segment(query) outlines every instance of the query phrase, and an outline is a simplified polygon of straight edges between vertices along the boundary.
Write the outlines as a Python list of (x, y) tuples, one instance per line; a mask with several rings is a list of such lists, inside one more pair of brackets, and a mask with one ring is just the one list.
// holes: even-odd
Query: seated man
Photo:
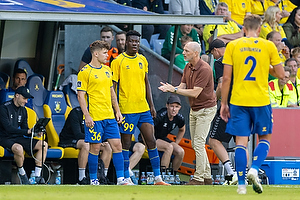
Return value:
[[(27, 176), (25, 171), (23, 167), (24, 159), (24, 150), (28, 155), (32, 155), (32, 153), (36, 153), (35, 165), (36, 165), (35, 169), (36, 183), (40, 184), (44, 184), (45, 182), (41, 175), (42, 165), (42, 157), (44, 162), (46, 157), (48, 145), (46, 141), (42, 145), (42, 140), (31, 139), (31, 135), (33, 130), (28, 128), (27, 117), (27, 112), (24, 106), (27, 102), (29, 98), (33, 98), (30, 94), (28, 88), (21, 86), (16, 89), (15, 94), (13, 99), (7, 102), (0, 106), (0, 113), (1, 117), (0, 124), (0, 145), (6, 149), (14, 154), (14, 159), (18, 168), (18, 175), (20, 179), (21, 184), (30, 184)], [(37, 134), (41, 137), (41, 132)], [(44, 150), (41, 146), (44, 145)]]
[[(90, 181), (86, 177), (85, 171), (88, 159), (89, 149), (89, 144), (84, 141), (85, 136), (84, 127), (83, 113), (80, 107), (76, 107), (70, 112), (62, 130), (59, 136), (60, 138), (59, 146), (64, 148), (68, 147), (72, 147), (80, 150), (78, 157), (79, 181), (77, 182), (81, 185), (89, 185)], [(105, 166), (104, 173), (107, 177), (108, 168), (111, 160), (112, 150), (108, 142), (104, 142), (101, 144), (100, 151), (102, 152), (100, 156), (104, 163), (104, 168)]]
[[(184, 24), (186, 25), (181, 25), (178, 31), (177, 46), (175, 52), (176, 56), (180, 54), (182, 54), (183, 51), (181, 41), (181, 37), (185, 35), (190, 36), (193, 40), (194, 41), (200, 43), (200, 42), (197, 31), (193, 28), (193, 25), (189, 24)], [(175, 26), (172, 26), (168, 31), (164, 42), (161, 51), (161, 55), (170, 61), (171, 51), (173, 43), (174, 36)]]
[[(183, 149), (179, 144), (184, 135), (185, 131), (185, 120), (182, 115), (178, 113), (181, 107), (181, 101), (179, 97), (175, 95), (171, 95), (167, 101), (166, 108), (163, 108), (158, 111), (155, 119), (154, 117), (154, 124), (156, 141), (158, 150), (164, 152), (161, 161), (161, 167), (168, 168), (170, 163), (171, 156), (174, 155), (172, 163), (173, 170), (175, 176), (183, 160), (184, 154), (185, 153)], [(166, 137), (168, 134), (178, 126), (178, 131), (175, 143)], [(142, 141), (142, 137), (139, 136), (139, 141)]]
[(226, 3), (222, 2), (218, 4), (216, 8), (215, 15), (222, 15), (226, 17), (224, 17), (225, 25), (205, 25), (203, 31), (203, 38), (205, 43), (206, 51), (209, 49), (209, 43), (212, 42), (213, 38), (213, 33), (216, 28), (217, 30), (217, 38), (223, 41), (225, 44), (229, 42), (238, 38), (243, 37), (243, 33), (235, 22), (229, 17), (228, 6)]
[(130, 154), (129, 162), (130, 160), (129, 167), (129, 174), (132, 182), (136, 185), (138, 184), (138, 182), (135, 177), (134, 172), (133, 174), (132, 170), (138, 163), (143, 155), (145, 151), (145, 145), (140, 142), (132, 141), (129, 149), (131, 156)]
[(291, 75), (291, 70), (288, 66), (284, 67), (285, 73), (285, 77), (282, 79), (275, 79), (270, 81), (269, 84), (269, 90), (271, 105), (273, 107), (297, 107), (297, 99), (295, 95), (291, 95), (294, 93), (294, 88), (291, 81), (289, 81), (290, 73)]

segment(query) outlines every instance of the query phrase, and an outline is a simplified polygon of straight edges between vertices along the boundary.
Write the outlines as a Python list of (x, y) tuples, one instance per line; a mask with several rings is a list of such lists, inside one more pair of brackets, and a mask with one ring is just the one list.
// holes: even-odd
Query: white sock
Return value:
[(85, 173), (85, 168), (79, 168), (79, 181), (81, 181), (85, 176), (86, 178)]
[(129, 174), (130, 176), (134, 176), (134, 175), (133, 171), (129, 168)]
[(224, 166), (226, 170), (229, 175), (233, 175), (234, 173), (233, 167), (231, 161), (228, 161), (224, 163)]
[(19, 174), (21, 175), (25, 175), (26, 173), (23, 167), (19, 167), (21, 168), (18, 168)]
[(107, 176), (108, 170), (108, 168), (105, 168), (104, 171), (105, 176)]
[(157, 175), (159, 176), (155, 176), (155, 182), (157, 183), (158, 182), (162, 182), (162, 180), (161, 175)]
[(42, 167), (36, 166), (35, 169), (35, 176), (37, 177), (41, 176), (41, 173)]

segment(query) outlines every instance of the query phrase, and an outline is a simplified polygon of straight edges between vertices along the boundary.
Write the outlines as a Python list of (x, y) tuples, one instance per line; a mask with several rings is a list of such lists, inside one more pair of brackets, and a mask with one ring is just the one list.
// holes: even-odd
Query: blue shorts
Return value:
[(250, 136), (250, 134), (252, 134), (256, 133), (259, 135), (265, 135), (270, 134), (272, 133), (273, 121), (273, 117), (272, 112), (271, 105), (264, 106), (260, 107), (248, 107), (232, 105), (231, 103), (230, 108), (230, 117), (227, 124), (226, 129), (226, 133), (237, 136)]
[(119, 128), (118, 124), (115, 119), (104, 119), (106, 120), (98, 121), (93, 122), (95, 123), (93, 128), (88, 128), (84, 123), (85, 135), (85, 142), (92, 143), (101, 143), (107, 139), (120, 139)]
[(147, 111), (145, 112), (133, 114), (122, 114), (123, 116), (122, 124), (120, 128), (120, 132), (126, 134), (134, 134), (134, 131), (137, 125), (139, 129), (143, 123), (148, 123), (154, 125), (152, 116), (151, 115), (150, 111)]

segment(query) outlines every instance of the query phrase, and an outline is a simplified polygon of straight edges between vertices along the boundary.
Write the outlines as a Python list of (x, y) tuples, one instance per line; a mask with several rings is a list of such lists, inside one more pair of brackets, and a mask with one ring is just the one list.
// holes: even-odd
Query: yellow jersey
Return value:
[(237, 22), (238, 24), (243, 25), (244, 19), (244, 18), (246, 15), (246, 13), (251, 13), (251, 5), (250, 0), (233, 0), (231, 1), (222, 1), (226, 3), (227, 3), (229, 10), (231, 13), (231, 18)]
[[(281, 0), (279, 4), (278, 5), (278, 6), (280, 10), (280, 11), (285, 10), (290, 13), (294, 10), (293, 9), (297, 7), (298, 6), (294, 5), (291, 1), (290, 3), (290, 0)], [(284, 24), (287, 21), (288, 17), (283, 17), (285, 18), (281, 18), (280, 23), (280, 24)], [(270, 7), (271, 6), (275, 6), (275, 3), (273, 1), (269, 0), (267, 0), (267, 1)]]
[(251, 12), (252, 14), (256, 14), (260, 16), (264, 16), (264, 13), (267, 9), (269, 7), (267, 2), (265, 1), (263, 4), (261, 1), (257, 0), (251, 0)]
[(271, 31), (276, 31), (280, 33), (282, 37), (282, 39), (286, 38), (286, 35), (282, 27), (281, 26), (277, 26), (276, 25), (275, 30), (273, 30), (269, 24), (265, 22), (265, 24), (264, 22), (261, 26), (261, 30), (259, 36), (260, 37), (266, 39), (266, 38), (268, 34), (268, 33), (273, 32)]
[(243, 37), (236, 40), (229, 42), (226, 48), (223, 60), (223, 64), (232, 66), (233, 70), (233, 87), (230, 102), (231, 104), (239, 106), (251, 106), (253, 107), (269, 105), (270, 101), (268, 89), (268, 84), (269, 66), (271, 65), (275, 66), (276, 65), (281, 64), (281, 61), (274, 43), (260, 38), (247, 37)]
[(237, 24), (233, 21), (229, 21), (224, 25), (211, 25), (209, 24), (204, 26), (203, 33), (203, 38), (205, 42), (206, 51), (207, 50), (209, 49), (209, 46), (208, 39), (213, 35), (209, 32), (214, 31), (215, 27), (218, 30), (217, 35), (218, 36), (229, 34), (232, 34), (237, 33), (241, 31)]
[(89, 113), (94, 121), (100, 121), (106, 119), (114, 119), (114, 114), (111, 101), (111, 87), (113, 86), (112, 81), (112, 75), (111, 71), (109, 67), (105, 65), (103, 65), (99, 68), (92, 67), (91, 65), (87, 64), (82, 68), (78, 74), (77, 89), (79, 91), (85, 91), (86, 93), (85, 97)]
[(146, 92), (145, 77), (148, 72), (148, 62), (144, 56), (137, 53), (135, 56), (130, 56), (125, 53), (121, 53), (117, 58), (112, 61), (111, 66), (113, 74), (113, 80), (118, 84), (118, 88), (117, 95), (120, 109), (122, 114), (128, 114), (139, 113), (144, 112), (150, 110), (146, 97)]

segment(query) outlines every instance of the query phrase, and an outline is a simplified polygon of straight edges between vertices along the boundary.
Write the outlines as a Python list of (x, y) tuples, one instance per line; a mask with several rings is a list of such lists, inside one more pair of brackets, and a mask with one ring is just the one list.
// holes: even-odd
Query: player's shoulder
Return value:
[(167, 108), (165, 107), (163, 108), (162, 108), (158, 111), (157, 112), (157, 116), (162, 117), (166, 116), (167, 114)]
[(90, 65), (88, 64), (87, 64), (81, 68), (79, 72), (80, 73), (85, 73), (91, 69)]
[(181, 121), (184, 121), (184, 116), (180, 113), (179, 112), (176, 116), (177, 119)]

